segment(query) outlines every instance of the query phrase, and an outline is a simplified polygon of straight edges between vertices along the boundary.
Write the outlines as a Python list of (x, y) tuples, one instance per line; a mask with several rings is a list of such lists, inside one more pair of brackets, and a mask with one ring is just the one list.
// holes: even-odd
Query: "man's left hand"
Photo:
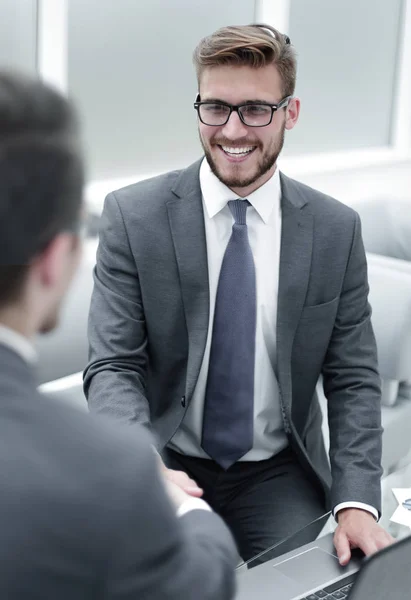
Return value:
[(355, 508), (345, 508), (337, 513), (338, 525), (334, 535), (334, 543), (338, 556), (340, 564), (343, 566), (347, 565), (351, 557), (351, 549), (355, 548), (359, 548), (368, 556), (395, 542), (391, 535), (382, 528), (375, 520), (372, 514), (366, 511)]

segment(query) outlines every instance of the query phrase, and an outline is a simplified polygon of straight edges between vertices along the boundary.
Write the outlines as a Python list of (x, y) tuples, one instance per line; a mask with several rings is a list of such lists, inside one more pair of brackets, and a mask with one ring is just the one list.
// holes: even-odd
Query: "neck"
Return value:
[(277, 167), (275, 163), (272, 168), (251, 185), (244, 187), (229, 188), (237, 195), (242, 198), (246, 198), (247, 197), (261, 187), (271, 179), (274, 175)]
[(0, 324), (16, 332), (30, 340), (34, 339), (35, 332), (30, 325), (30, 321), (26, 312), (22, 310), (15, 307), (10, 307), (0, 310)]

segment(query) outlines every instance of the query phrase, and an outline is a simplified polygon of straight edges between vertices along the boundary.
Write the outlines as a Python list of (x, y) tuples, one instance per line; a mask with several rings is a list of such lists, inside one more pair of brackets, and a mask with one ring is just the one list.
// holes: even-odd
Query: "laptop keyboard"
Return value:
[(333, 584), (306, 596), (303, 600), (340, 600), (344, 599), (349, 598), (349, 594), (355, 578), (358, 573), (354, 573), (339, 581)]

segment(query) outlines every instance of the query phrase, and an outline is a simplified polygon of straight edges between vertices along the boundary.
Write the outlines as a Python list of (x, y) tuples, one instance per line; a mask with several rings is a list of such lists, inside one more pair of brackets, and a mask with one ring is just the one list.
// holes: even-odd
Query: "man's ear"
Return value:
[(72, 233), (60, 233), (51, 240), (44, 250), (33, 260), (33, 269), (36, 273), (41, 284), (45, 287), (52, 287), (56, 286), (66, 270), (67, 258), (70, 253), (73, 249), (74, 237)]
[(285, 126), (287, 130), (293, 129), (296, 124), (298, 120), (300, 112), (300, 107), (301, 103), (299, 97), (295, 97), (290, 100), (289, 104), (286, 109), (286, 119)]

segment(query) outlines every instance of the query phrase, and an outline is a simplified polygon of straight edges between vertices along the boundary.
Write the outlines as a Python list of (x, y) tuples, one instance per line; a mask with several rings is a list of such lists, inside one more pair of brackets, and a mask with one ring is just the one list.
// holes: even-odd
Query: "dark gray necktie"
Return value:
[(246, 213), (249, 204), (248, 200), (235, 200), (227, 203), (235, 220), (222, 263), (217, 290), (203, 420), (202, 447), (206, 453), (224, 468), (228, 468), (251, 449), (253, 444), (253, 422), (256, 310), (256, 279), (254, 262), (248, 236)]

